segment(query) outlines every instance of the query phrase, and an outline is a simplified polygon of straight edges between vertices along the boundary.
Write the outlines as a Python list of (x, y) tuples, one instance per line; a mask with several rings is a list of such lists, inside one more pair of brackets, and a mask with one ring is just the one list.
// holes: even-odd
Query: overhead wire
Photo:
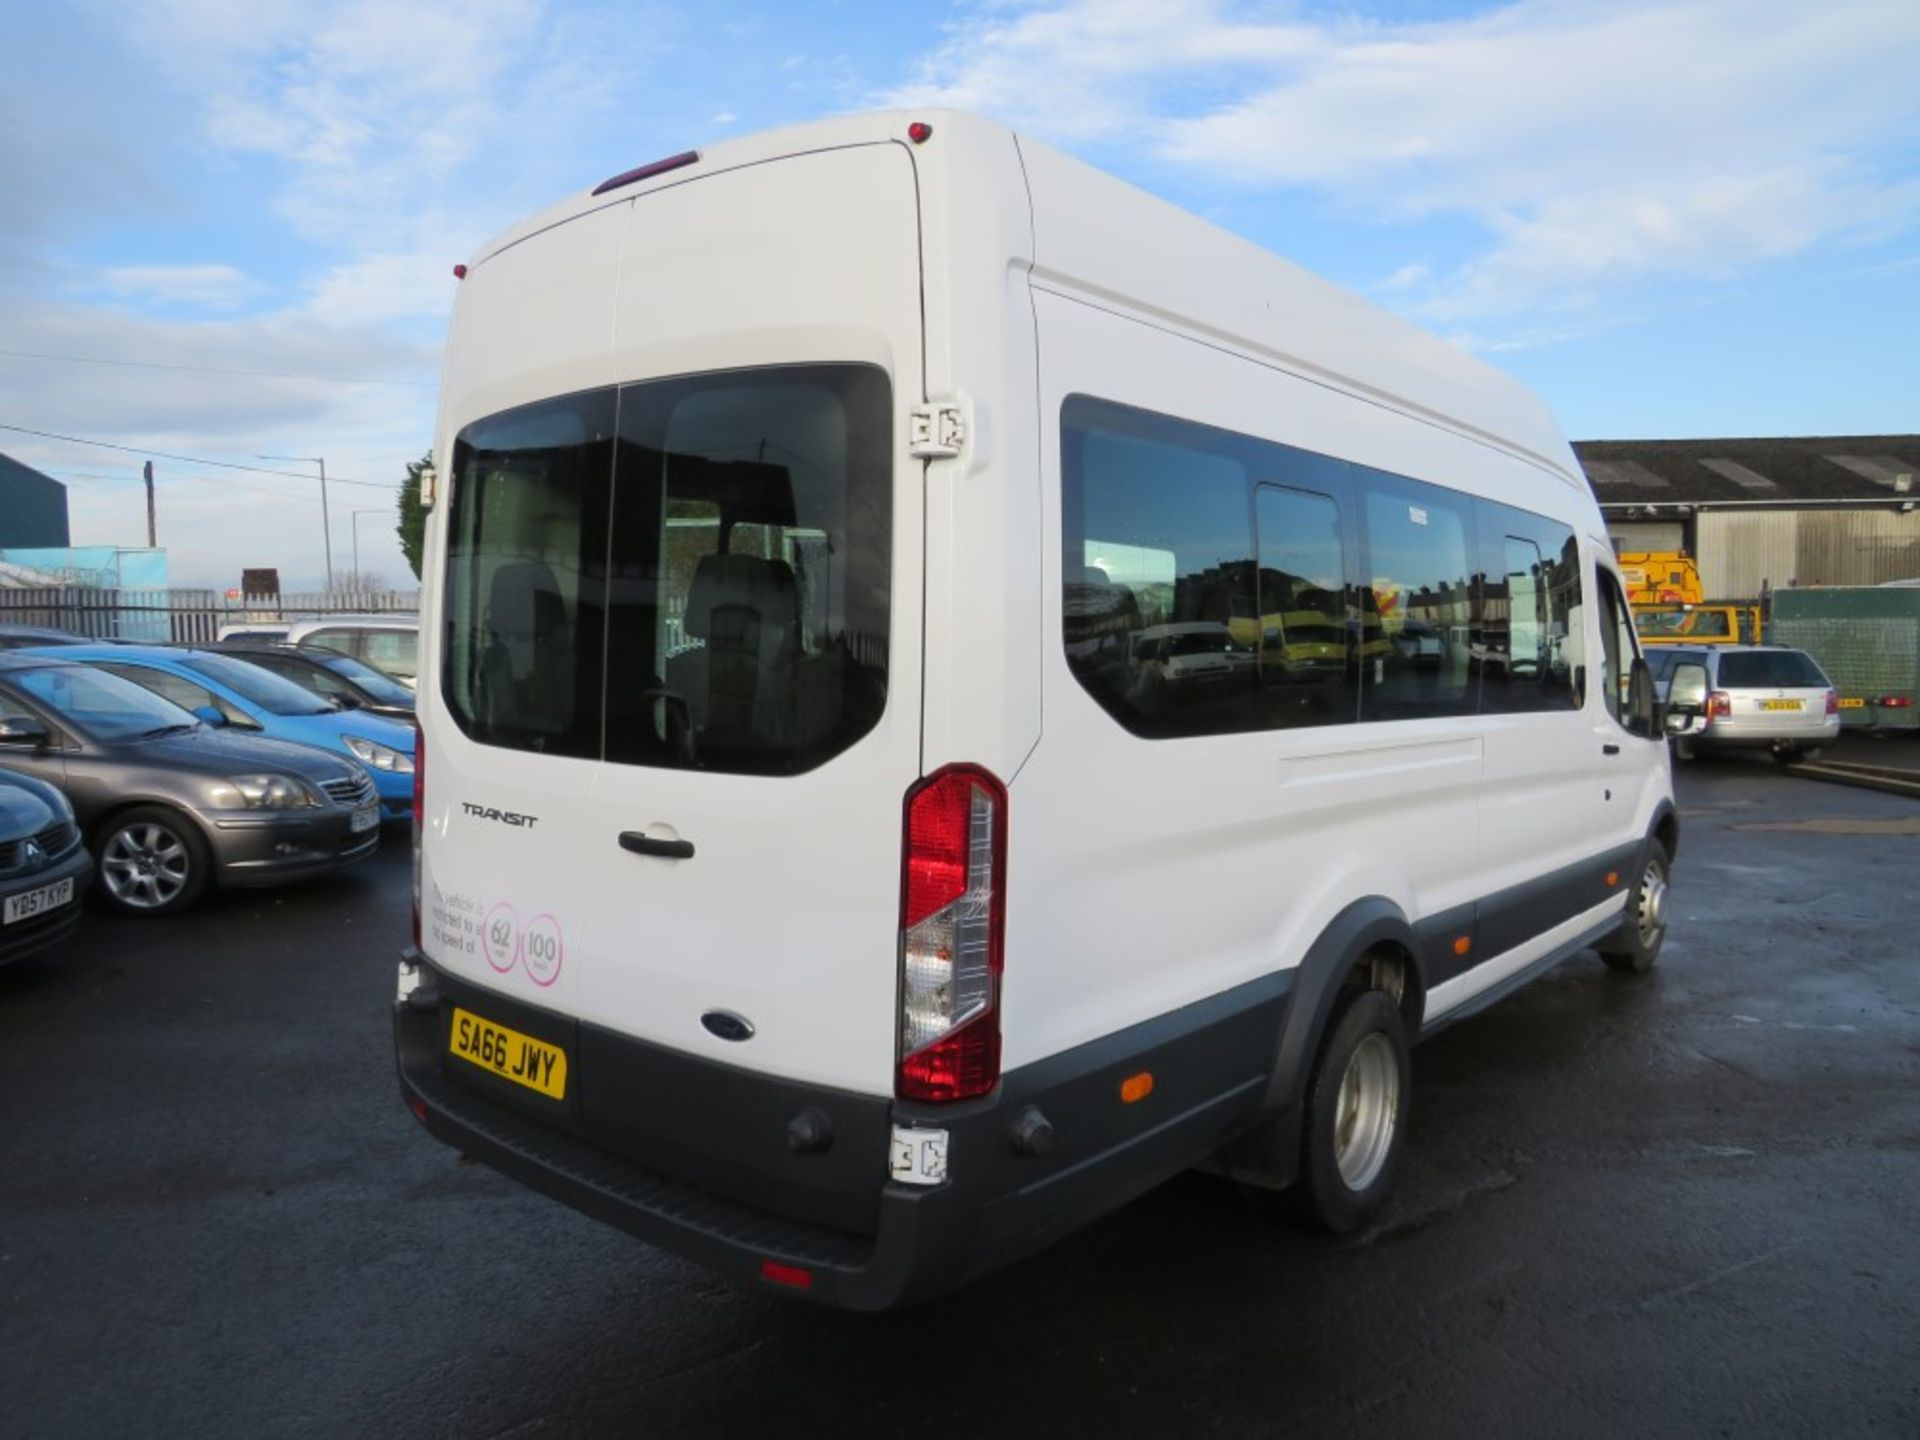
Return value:
[[(51, 432), (0, 422), (0, 430), (123, 452), (151, 458), (310, 481), (318, 479), (316, 475), (178, 454), (94, 439)], [(325, 477), (327, 484), (343, 484), (391, 491), (399, 489), (399, 483), (372, 482), (329, 475)]]

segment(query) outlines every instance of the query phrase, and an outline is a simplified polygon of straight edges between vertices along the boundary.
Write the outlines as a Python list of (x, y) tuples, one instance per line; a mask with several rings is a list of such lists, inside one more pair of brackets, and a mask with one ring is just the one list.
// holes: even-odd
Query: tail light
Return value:
[(416, 721), (412, 791), (412, 913), (411, 923), (412, 943), (416, 949), (421, 945), (422, 852), (424, 817), (425, 749), (423, 732)]
[(998, 1082), (1000, 1066), (999, 995), (1004, 931), (1006, 790), (992, 774), (974, 765), (943, 768), (909, 791), (905, 805), (899, 983), (900, 1019), (896, 1092), (901, 1099), (941, 1102), (986, 1095)]
[(1731, 718), (1732, 714), (1731, 695), (1725, 692), (1716, 691), (1709, 693), (1706, 716), (1709, 722), (1716, 718)]
[(1839, 697), (1836, 690), (1829, 689), (1826, 693), (1825, 702), (1825, 713), (1829, 715), (1837, 715), (1839, 711)]
[(1878, 705), (1883, 708), (1911, 708), (1913, 704), (1912, 697), (1905, 695), (1889, 695), (1879, 698)]

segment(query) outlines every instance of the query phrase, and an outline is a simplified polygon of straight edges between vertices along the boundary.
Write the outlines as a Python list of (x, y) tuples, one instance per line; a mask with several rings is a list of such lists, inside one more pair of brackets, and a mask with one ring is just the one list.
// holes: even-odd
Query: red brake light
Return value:
[(1830, 689), (1826, 692), (1825, 707), (1825, 714), (1836, 715), (1839, 711), (1839, 697), (1837, 691)]
[(1732, 714), (1731, 699), (1729, 693), (1716, 691), (1709, 694), (1708, 698), (1707, 715), (1708, 720), (1721, 717), (1730, 718)]
[(602, 182), (591, 192), (594, 196), (697, 163), (700, 157), (698, 151), (688, 151), (647, 164), (612, 177)]
[(998, 999), (1003, 960), (1006, 790), (994, 776), (980, 767), (960, 764), (937, 772), (909, 792), (905, 804), (899, 977), (900, 1033), (896, 1088), (899, 1098), (936, 1102), (972, 1098), (989, 1092), (999, 1079), (1000, 1045)]
[(1879, 698), (1878, 705), (1884, 708), (1911, 708), (1913, 704), (1912, 697), (1904, 695), (1889, 695)]

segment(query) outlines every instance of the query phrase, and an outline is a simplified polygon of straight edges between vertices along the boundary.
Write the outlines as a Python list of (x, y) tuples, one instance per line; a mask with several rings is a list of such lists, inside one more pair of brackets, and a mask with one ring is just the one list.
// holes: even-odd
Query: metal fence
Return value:
[(48, 587), (0, 588), (0, 625), (28, 625), (57, 629), (95, 639), (202, 644), (214, 642), (223, 627), (242, 624), (272, 624), (337, 615), (418, 613), (418, 591), (289, 594), (274, 596), (235, 596), (212, 590), (103, 588), (64, 585)]

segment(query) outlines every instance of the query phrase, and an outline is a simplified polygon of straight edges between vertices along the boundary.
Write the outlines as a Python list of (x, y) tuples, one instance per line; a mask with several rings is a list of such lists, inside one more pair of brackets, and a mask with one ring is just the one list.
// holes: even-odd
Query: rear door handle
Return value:
[(696, 852), (692, 842), (682, 839), (667, 840), (655, 838), (640, 832), (623, 832), (619, 837), (620, 846), (629, 852), (656, 857), (678, 859), (691, 859)]
[(1603, 746), (1603, 754), (1609, 756), (1617, 755), (1621, 752), (1621, 748), (1618, 744), (1610, 743), (1605, 743)]

